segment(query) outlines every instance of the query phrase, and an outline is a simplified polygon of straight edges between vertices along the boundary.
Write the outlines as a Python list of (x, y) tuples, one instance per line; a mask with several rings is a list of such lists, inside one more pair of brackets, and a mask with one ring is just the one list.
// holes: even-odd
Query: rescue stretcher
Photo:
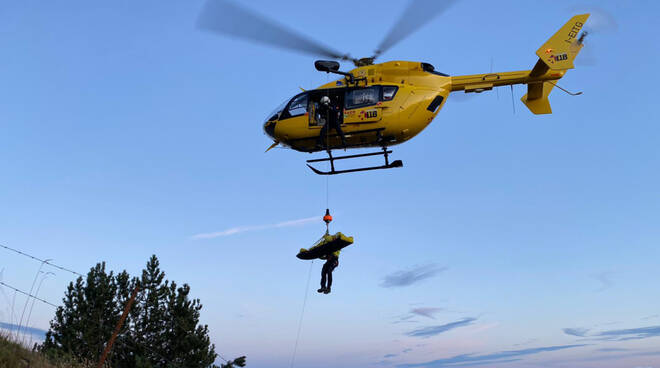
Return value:
[(297, 258), (305, 260), (309, 260), (319, 258), (327, 254), (333, 253), (346, 247), (354, 243), (353, 237), (347, 236), (338, 231), (335, 235), (326, 234), (322, 237), (309, 249), (301, 248), (299, 253), (297, 254)]

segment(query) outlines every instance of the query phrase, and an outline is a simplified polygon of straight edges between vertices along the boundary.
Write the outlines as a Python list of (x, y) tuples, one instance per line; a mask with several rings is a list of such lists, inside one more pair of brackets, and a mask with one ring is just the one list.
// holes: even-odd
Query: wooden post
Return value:
[(125, 321), (139, 290), (139, 286), (136, 286), (122, 314), (111, 337), (100, 358), (98, 363), (97, 368), (102, 368), (107, 356), (110, 351), (117, 336), (119, 332)]

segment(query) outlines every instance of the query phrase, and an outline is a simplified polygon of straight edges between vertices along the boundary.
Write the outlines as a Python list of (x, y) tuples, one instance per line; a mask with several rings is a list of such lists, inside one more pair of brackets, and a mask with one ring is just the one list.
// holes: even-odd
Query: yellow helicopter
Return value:
[[(454, 1), (426, 0), (413, 0), (400, 19), (381, 43), (372, 57), (356, 59), (328, 48), (234, 3), (224, 0), (209, 0), (201, 14), (198, 25), (203, 29), (249, 39), (281, 47), (342, 60), (352, 61), (356, 67), (348, 72), (340, 71), (339, 61), (317, 60), (314, 65), (318, 71), (339, 74), (343, 77), (312, 90), (304, 91), (286, 101), (267, 117), (263, 130), (275, 141), (266, 151), (278, 145), (309, 153), (325, 151), (329, 157), (307, 160), (308, 165), (316, 174), (329, 175), (360, 171), (395, 168), (404, 166), (400, 160), (390, 161), (388, 147), (403, 143), (414, 137), (428, 126), (438, 113), (452, 92), (479, 93), (500, 86), (519, 84), (527, 84), (528, 91), (520, 100), (535, 114), (551, 114), (548, 96), (557, 82), (570, 69), (574, 68), (573, 61), (581, 49), (587, 32), (580, 33), (590, 14), (575, 15), (537, 50), (538, 61), (531, 70), (452, 76), (436, 71), (430, 63), (411, 61), (391, 61), (374, 64), (374, 60), (382, 53), (426, 23), (449, 6)], [(349, 159), (383, 155), (384, 165), (340, 170), (335, 170), (335, 160)], [(381, 151), (333, 157), (332, 149), (379, 147)], [(321, 100), (328, 97), (338, 114), (331, 117), (321, 114)], [(330, 171), (321, 171), (308, 163), (330, 161)], [(322, 129), (326, 133), (321, 137), (322, 128), (330, 123), (331, 118), (340, 129)], [(571, 95), (581, 94), (570, 92), (558, 87)]]

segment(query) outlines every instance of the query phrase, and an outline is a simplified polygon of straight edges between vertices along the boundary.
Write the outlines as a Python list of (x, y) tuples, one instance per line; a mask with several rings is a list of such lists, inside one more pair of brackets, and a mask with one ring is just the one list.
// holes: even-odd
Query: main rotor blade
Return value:
[(347, 54), (342, 54), (281, 25), (269, 19), (228, 0), (208, 0), (205, 5), (199, 17), (197, 24), (200, 29), (242, 38), (291, 50), (336, 59), (351, 60)]
[(402, 14), (400, 18), (380, 44), (375, 52), (374, 58), (380, 55), (400, 41), (413, 33), (451, 6), (457, 0), (412, 0), (407, 8)]

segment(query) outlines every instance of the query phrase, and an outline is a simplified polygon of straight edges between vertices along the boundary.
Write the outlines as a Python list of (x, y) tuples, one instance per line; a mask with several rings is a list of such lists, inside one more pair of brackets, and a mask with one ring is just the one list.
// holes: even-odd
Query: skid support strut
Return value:
[[(382, 152), (376, 152), (361, 154), (333, 157), (331, 150), (327, 150), (328, 158), (307, 160), (307, 165), (314, 173), (321, 175), (333, 175), (345, 173), (374, 170), (395, 168), (404, 166), (401, 160), (396, 160), (390, 163), (389, 160), (389, 154), (393, 152), (386, 147), (382, 147)], [(362, 157), (378, 156), (383, 155), (385, 161), (384, 165), (341, 170), (336, 170), (334, 164), (334, 160), (350, 159)], [(310, 165), (308, 163), (322, 162), (330, 161), (331, 171), (321, 171)]]

